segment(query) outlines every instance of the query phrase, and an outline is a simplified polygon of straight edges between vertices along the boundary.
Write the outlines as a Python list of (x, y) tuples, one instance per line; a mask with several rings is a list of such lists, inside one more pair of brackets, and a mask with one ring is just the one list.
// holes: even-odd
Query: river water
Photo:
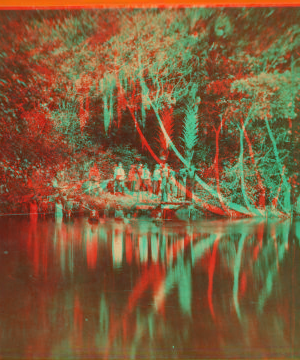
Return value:
[(84, 218), (78, 218), (69, 223), (59, 220), (17, 216), (0, 218), (0, 359), (12, 358), (89, 359), (135, 359), (268, 358), (300, 358), (300, 307), (299, 266), (300, 221), (280, 220), (209, 220), (193, 222), (172, 222), (156, 223), (149, 220), (132, 220), (126, 223), (108, 219), (92, 225)]

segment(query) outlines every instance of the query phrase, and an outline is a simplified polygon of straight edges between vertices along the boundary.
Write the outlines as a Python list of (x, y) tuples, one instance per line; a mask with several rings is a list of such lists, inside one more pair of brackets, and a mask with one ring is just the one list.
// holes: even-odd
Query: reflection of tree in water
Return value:
[[(264, 311), (264, 306), (272, 294), (273, 283), (278, 279), (278, 267), (283, 261), (288, 249), (288, 239), (290, 222), (286, 221), (275, 225), (279, 228), (274, 232), (274, 223), (268, 228), (265, 234), (261, 233), (265, 223), (258, 224), (254, 232), (245, 231), (245, 227), (241, 228), (244, 232), (233, 234), (230, 239), (222, 239), (222, 234), (218, 236), (211, 236), (201, 241), (193, 247), (194, 259), (196, 266), (199, 264), (198, 260), (209, 251), (212, 245), (219, 245), (220, 256), (223, 263), (231, 275), (232, 290), (231, 299), (232, 304), (227, 304), (225, 311), (232, 306), (245, 331), (245, 346), (250, 339), (253, 324), (253, 309), (259, 317)], [(154, 310), (150, 311), (148, 316), (151, 318), (160, 313), (161, 307), (166, 306), (165, 302), (170, 294), (174, 296), (174, 289), (178, 289), (179, 308), (181, 313), (176, 313), (175, 318), (191, 316), (192, 290), (192, 281), (191, 272), (192, 264), (189, 260), (183, 262), (183, 257), (179, 255), (176, 262), (167, 272), (158, 290), (154, 295)], [(215, 320), (215, 324), (234, 323), (234, 313), (230, 310), (230, 318), (226, 319), (222, 313), (223, 321), (215, 314), (210, 306), (211, 315)], [(260, 289), (254, 298), (247, 299), (247, 288), (253, 285)], [(135, 349), (138, 345), (136, 340), (140, 338), (140, 346), (145, 350), (145, 345), (138, 331), (133, 341)], [(165, 322), (166, 326), (175, 319), (169, 318)], [(249, 303), (257, 304), (254, 309), (249, 308)], [(258, 243), (256, 239), (263, 240), (263, 244)], [(171, 332), (178, 328), (171, 326)], [(149, 343), (149, 352), (153, 346)], [(212, 258), (213, 254), (210, 254), (210, 263)], [(254, 342), (259, 339), (254, 337)], [(260, 252), (256, 250), (258, 245)], [(220, 300), (217, 304), (223, 304)], [(193, 311), (193, 317), (197, 316)], [(168, 315), (174, 316), (174, 312)], [(274, 254), (274, 247), (277, 253)], [(168, 247), (170, 252), (172, 247)], [(220, 310), (218, 305), (216, 310)]]
[[(269, 355), (273, 346), (273, 354), (277, 354), (278, 348), (290, 349), (299, 327), (293, 325), (297, 288), (291, 291), (293, 273), (297, 270), (295, 252), (299, 245), (299, 223), (292, 224), (288, 221), (266, 223), (260, 220), (220, 221), (205, 221), (188, 225), (184, 223), (158, 225), (149, 221), (132, 221), (128, 223), (109, 221), (96, 225), (90, 225), (76, 220), (72, 225), (58, 221), (53, 229), (50, 223), (31, 222), (26, 243), (28, 262), (26, 273), (32, 271), (39, 284), (38, 293), (33, 303), (35, 308), (29, 303), (22, 325), (29, 328), (26, 340), (28, 347), (56, 358), (63, 354), (71, 356), (85, 356), (90, 353), (109, 358), (119, 356), (138, 358), (143, 356), (154, 358), (166, 357), (233, 356), (249, 351), (249, 357), (255, 353)], [(17, 323), (10, 324), (3, 313), (0, 318), (8, 326), (16, 327)], [(36, 327), (38, 323), (45, 331), (36, 336)], [(14, 338), (22, 337), (20, 330), (14, 328)], [(22, 350), (28, 356), (35, 355), (34, 350)], [(10, 336), (1, 334), (0, 345)], [(21, 288), (21, 296), (26, 299), (27, 291)], [(47, 342), (50, 333), (52, 343)]]

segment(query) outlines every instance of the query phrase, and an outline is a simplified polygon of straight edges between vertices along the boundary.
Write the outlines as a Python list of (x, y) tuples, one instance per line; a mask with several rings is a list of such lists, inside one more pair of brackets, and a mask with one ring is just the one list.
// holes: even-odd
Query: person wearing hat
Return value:
[(125, 190), (125, 184), (124, 186), (125, 176), (125, 172), (123, 168), (123, 166), (121, 162), (120, 161), (118, 167), (116, 167), (114, 172), (115, 186), (115, 191), (116, 193), (119, 189), (121, 193), (124, 194)]
[(138, 176), (137, 187), (137, 191), (141, 191), (143, 186), (142, 179), (143, 169), (143, 165), (140, 163), (137, 169)]
[(164, 202), (168, 201), (168, 199), (170, 191), (170, 184), (169, 180), (170, 174), (170, 170), (167, 162), (165, 164), (162, 170), (162, 174), (161, 189), (161, 201)]
[(176, 178), (176, 174), (174, 170), (171, 170), (170, 173), (170, 192), (173, 197), (177, 197), (177, 189)]
[(117, 182), (115, 178), (116, 178), (116, 171), (117, 171), (116, 169), (118, 168), (118, 164), (116, 162), (113, 166), (114, 179), (113, 184), (113, 191), (114, 195), (116, 192), (116, 188)]
[(136, 165), (132, 164), (128, 174), (128, 186), (129, 190), (133, 192), (133, 191), (137, 191), (137, 187), (139, 178), (139, 175), (136, 168)]
[(194, 201), (194, 199), (195, 183), (196, 172), (197, 170), (194, 165), (192, 165), (187, 169), (186, 186), (186, 201)]
[(148, 168), (148, 165), (146, 164), (145, 163), (144, 168), (141, 177), (142, 178), (143, 188), (150, 192), (150, 193), (152, 192), (151, 179), (151, 174)]
[(177, 194), (177, 195), (179, 199), (185, 199), (186, 187), (187, 169), (184, 167), (179, 170), (178, 193)]
[(117, 204), (117, 205), (115, 209), (115, 218), (123, 218), (125, 217), (123, 209), (120, 204)]
[(160, 165), (158, 164), (155, 165), (155, 170), (154, 170), (152, 179), (153, 181), (153, 192), (156, 196), (157, 195), (160, 193), (161, 189), (161, 172)]

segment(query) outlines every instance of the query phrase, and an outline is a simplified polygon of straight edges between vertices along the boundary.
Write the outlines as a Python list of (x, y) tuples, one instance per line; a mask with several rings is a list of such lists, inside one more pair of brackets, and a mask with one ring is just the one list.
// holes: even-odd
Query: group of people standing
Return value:
[(185, 168), (181, 169), (178, 174), (166, 163), (164, 164), (156, 164), (152, 175), (147, 164), (131, 165), (127, 178), (125, 172), (125, 171), (121, 162), (115, 167), (114, 174), (114, 193), (119, 192), (124, 193), (128, 191), (134, 192), (147, 191), (150, 193), (160, 196), (162, 201), (168, 201), (170, 196), (179, 198), (183, 198), (186, 200), (192, 200), (195, 184), (195, 174), (196, 170), (193, 164), (189, 169)]

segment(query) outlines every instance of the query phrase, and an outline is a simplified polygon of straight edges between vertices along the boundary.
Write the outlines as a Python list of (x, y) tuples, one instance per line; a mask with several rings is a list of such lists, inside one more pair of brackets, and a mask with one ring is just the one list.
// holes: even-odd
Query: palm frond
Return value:
[(182, 138), (185, 151), (191, 152), (197, 143), (198, 139), (198, 121), (197, 108), (188, 107), (186, 111), (186, 116), (184, 120), (183, 131), (183, 136)]

